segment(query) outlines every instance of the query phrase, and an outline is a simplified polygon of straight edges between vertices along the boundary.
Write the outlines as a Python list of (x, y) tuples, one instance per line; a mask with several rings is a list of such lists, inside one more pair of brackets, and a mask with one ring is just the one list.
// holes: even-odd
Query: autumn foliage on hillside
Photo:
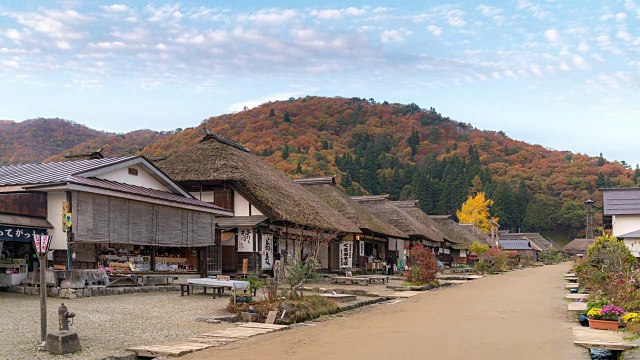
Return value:
[(600, 198), (596, 188), (607, 186), (634, 186), (640, 175), (621, 164), (608, 162), (604, 158), (553, 150), (511, 139), (503, 132), (481, 131), (465, 123), (454, 121), (441, 115), (434, 108), (424, 109), (415, 104), (378, 103), (372, 99), (346, 98), (305, 97), (286, 101), (269, 102), (249, 110), (208, 118), (198, 127), (189, 129), (144, 149), (143, 154), (161, 156), (187, 149), (201, 139), (205, 126), (212, 131), (240, 142), (280, 170), (295, 178), (338, 174), (340, 186), (350, 195), (389, 193), (391, 199), (419, 198), (421, 208), (432, 214), (455, 214), (467, 197), (473, 178), (480, 177), (488, 198), (495, 201), (490, 214), (500, 218), (501, 229), (540, 231), (561, 227), (576, 232), (581, 228), (584, 217), (582, 201), (590, 197)]
[[(143, 131), (120, 135), (98, 132), (77, 124), (60, 120), (34, 120), (21, 123), (0, 123), (0, 164), (58, 160), (66, 153), (82, 153), (104, 148), (104, 156), (120, 156), (140, 153), (149, 156), (164, 156), (189, 149), (203, 137), (205, 128), (241, 143), (278, 169), (295, 178), (338, 174), (339, 186), (350, 195), (388, 193), (391, 199), (418, 199), (422, 209), (431, 214), (456, 214), (474, 186), (494, 202), (490, 210), (492, 216), (499, 217), (501, 229), (536, 231), (558, 229), (576, 232), (582, 228), (584, 220), (583, 201), (591, 196), (601, 205), (598, 187), (635, 187), (640, 179), (640, 169), (633, 171), (625, 163), (610, 162), (603, 158), (553, 150), (511, 139), (505, 133), (479, 130), (469, 124), (452, 120), (440, 114), (433, 108), (426, 109), (414, 104), (395, 104), (368, 99), (309, 97), (266, 103), (252, 109), (210, 118), (195, 127), (168, 133)], [(479, 185), (472, 184), (477, 177)]]
[(21, 164), (39, 162), (50, 156), (56, 155), (65, 150), (73, 147), (97, 136), (100, 132), (89, 128), (83, 125), (61, 119), (34, 119), (21, 122), (4, 121), (0, 122), (0, 165)]

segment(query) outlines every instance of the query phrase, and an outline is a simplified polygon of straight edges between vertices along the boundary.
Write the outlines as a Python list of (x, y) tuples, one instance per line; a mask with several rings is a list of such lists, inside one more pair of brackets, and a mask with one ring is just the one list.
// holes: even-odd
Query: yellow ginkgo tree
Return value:
[(485, 233), (488, 233), (491, 229), (491, 221), (497, 222), (499, 218), (491, 218), (489, 209), (494, 203), (492, 199), (487, 199), (484, 192), (478, 192), (475, 196), (470, 195), (462, 205), (461, 209), (456, 212), (458, 218), (460, 223), (473, 224)]

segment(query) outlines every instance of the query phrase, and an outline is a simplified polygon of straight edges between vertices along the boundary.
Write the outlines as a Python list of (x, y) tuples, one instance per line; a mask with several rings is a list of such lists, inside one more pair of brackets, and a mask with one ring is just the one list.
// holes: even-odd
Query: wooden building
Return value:
[(575, 239), (563, 247), (565, 252), (568, 257), (577, 257), (582, 258), (580, 257), (586, 256), (587, 250), (590, 245), (594, 243), (595, 239), (587, 239), (581, 238), (583, 239)]
[(381, 259), (400, 259), (400, 266), (403, 266), (402, 260), (405, 256), (404, 241), (409, 239), (408, 235), (382, 220), (370, 212), (362, 205), (339, 190), (336, 186), (336, 176), (300, 179), (294, 181), (303, 186), (356, 225), (363, 234), (347, 234), (345, 241), (355, 241), (353, 255), (352, 264), (338, 262), (339, 254), (339, 247), (343, 243), (337, 243), (330, 247), (330, 270), (336, 270), (340, 268), (359, 267), (365, 269), (366, 259), (370, 256)]
[[(271, 260), (275, 253), (289, 254), (306, 250), (294, 248), (294, 241), (287, 241), (294, 236), (303, 239), (307, 236), (326, 236), (332, 238), (342, 238), (347, 234), (360, 234), (359, 228), (317, 197), (238, 143), (208, 131), (206, 135), (199, 143), (184, 151), (157, 162), (158, 166), (194, 196), (203, 201), (231, 210), (234, 218), (219, 221), (219, 226), (223, 228), (221, 261), (223, 272), (238, 273), (242, 270), (243, 262), (247, 265), (249, 272), (258, 272), (271, 269)], [(320, 254), (321, 267), (328, 270), (330, 259), (328, 249), (323, 249)]]
[[(131, 271), (179, 270), (206, 273), (209, 253), (214, 245), (216, 216), (231, 216), (231, 212), (220, 207), (197, 200), (142, 156), (117, 158), (101, 158), (53, 163), (17, 165), (0, 167), (0, 195), (5, 199), (2, 211), (30, 217), (30, 227), (39, 226), (32, 221), (41, 221), (40, 228), (52, 236), (51, 253), (52, 262), (56, 269), (95, 269), (103, 266)], [(12, 197), (27, 197), (29, 204), (38, 203), (34, 209), (23, 209), (19, 206), (9, 206)]]
[(534, 261), (538, 261), (538, 251), (531, 246), (531, 242), (527, 238), (523, 239), (519, 239), (499, 240), (499, 245), (503, 250), (507, 251), (514, 252), (521, 258), (528, 258)]
[(564, 253), (564, 249), (557, 244), (553, 241), (543, 236), (539, 233), (511, 233), (507, 231), (500, 231), (498, 235), (500, 241), (505, 240), (519, 240), (526, 239), (530, 241), (532, 247), (540, 250), (537, 251), (554, 250), (559, 252)]
[(388, 195), (379, 195), (377, 196), (355, 196), (351, 198), (360, 203), (369, 211), (385, 222), (390, 224), (404, 233), (408, 235), (409, 239), (404, 245), (405, 249), (409, 249), (412, 246), (421, 243), (437, 254), (444, 241), (439, 233), (432, 228), (422, 223), (398, 207), (388, 200)]

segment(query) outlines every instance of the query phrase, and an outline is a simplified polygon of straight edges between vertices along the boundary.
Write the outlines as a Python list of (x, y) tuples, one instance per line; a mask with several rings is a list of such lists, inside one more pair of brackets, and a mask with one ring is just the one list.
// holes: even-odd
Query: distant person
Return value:
[(283, 269), (282, 263), (281, 256), (280, 252), (276, 252), (274, 255), (274, 263), (273, 267), (274, 277), (276, 281), (277, 282), (278, 282), (282, 281)]

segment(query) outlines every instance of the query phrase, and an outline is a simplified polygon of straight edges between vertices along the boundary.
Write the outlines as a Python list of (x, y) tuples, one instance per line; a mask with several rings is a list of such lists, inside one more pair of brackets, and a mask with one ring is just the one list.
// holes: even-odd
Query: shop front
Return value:
[[(47, 221), (42, 219), (39, 224), (33, 223), (44, 227), (28, 227), (5, 224), (0, 225), (0, 287), (7, 287), (13, 285), (19, 285), (28, 277), (30, 272), (40, 267), (37, 256), (34, 249), (33, 240), (34, 235), (47, 235)], [(0, 221), (3, 222), (2, 219), (7, 217), (0, 213)], [(19, 218), (16, 216), (10, 216), (10, 218)]]

